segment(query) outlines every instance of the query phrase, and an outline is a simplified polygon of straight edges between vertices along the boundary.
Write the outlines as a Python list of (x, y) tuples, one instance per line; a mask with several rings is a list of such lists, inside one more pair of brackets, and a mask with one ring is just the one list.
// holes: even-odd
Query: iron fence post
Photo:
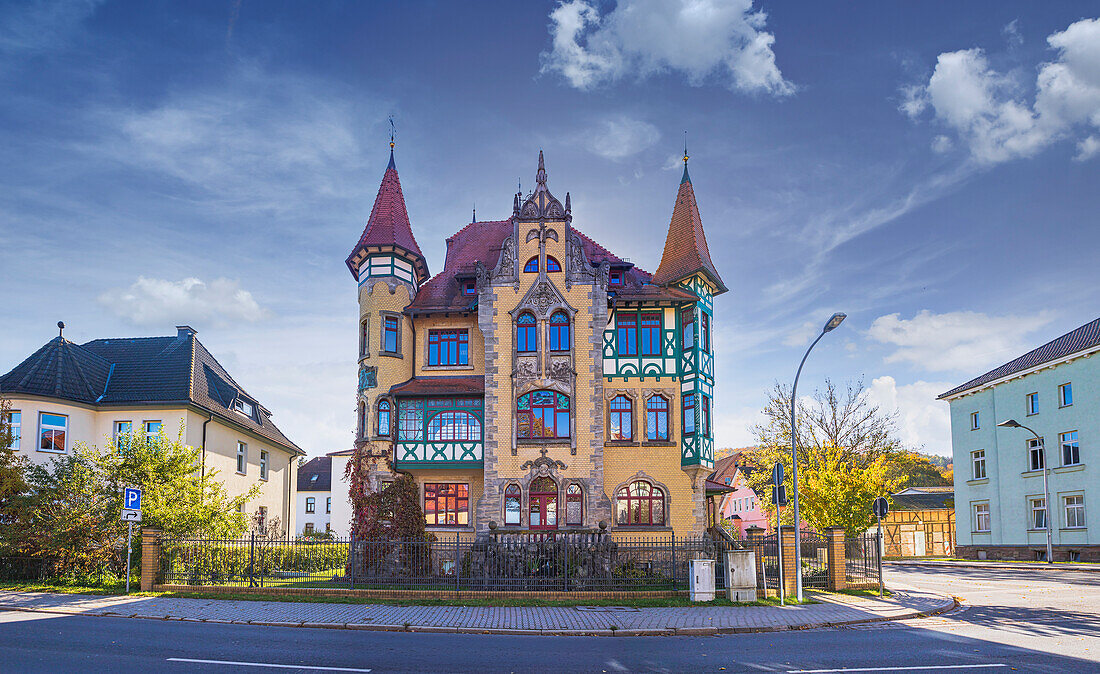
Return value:
[(355, 572), (356, 562), (355, 558), (356, 552), (354, 531), (350, 533), (348, 560), (348, 571), (347, 575), (349, 580), (349, 589), (354, 589), (355, 581)]
[(249, 570), (249, 579), (250, 587), (256, 587), (254, 571), (255, 555), (255, 530), (251, 534)]
[(460, 592), (460, 577), (461, 569), (459, 548), (460, 546), (460, 533), (456, 531), (455, 534), (455, 579), (456, 599)]

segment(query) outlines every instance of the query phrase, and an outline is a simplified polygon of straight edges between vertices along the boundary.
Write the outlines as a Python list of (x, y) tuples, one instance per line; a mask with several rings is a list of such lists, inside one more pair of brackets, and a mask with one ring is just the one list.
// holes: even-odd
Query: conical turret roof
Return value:
[(717, 295), (727, 290), (711, 259), (696, 200), (685, 160), (684, 171), (675, 204), (667, 235), (662, 259), (651, 281), (657, 285), (668, 285), (701, 271), (715, 286)]
[(413, 234), (398, 174), (396, 169), (392, 147), (390, 159), (385, 172), (369, 218), (361, 237), (345, 262), (355, 276), (358, 272), (358, 264), (366, 254), (367, 249), (381, 247), (393, 247), (401, 249), (414, 261), (418, 277), (421, 283), (429, 277), (426, 261)]

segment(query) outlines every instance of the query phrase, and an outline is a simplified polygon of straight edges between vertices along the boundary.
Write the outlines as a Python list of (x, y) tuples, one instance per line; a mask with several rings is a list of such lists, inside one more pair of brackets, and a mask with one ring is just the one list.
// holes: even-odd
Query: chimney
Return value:
[(185, 339), (198, 333), (197, 331), (191, 327), (186, 325), (176, 325), (177, 331), (177, 339)]

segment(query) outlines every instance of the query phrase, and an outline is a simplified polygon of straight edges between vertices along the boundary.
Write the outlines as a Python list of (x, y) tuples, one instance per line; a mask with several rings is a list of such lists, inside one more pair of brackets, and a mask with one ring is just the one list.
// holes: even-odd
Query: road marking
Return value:
[(167, 661), (207, 664), (227, 665), (289, 669), (319, 670), (326, 671), (353, 672), (371, 672), (371, 669), (336, 667), (281, 664), (216, 660), (181, 658), (167, 658)]
[(927, 666), (904, 666), (882, 667), (852, 668), (818, 669), (808, 670), (804, 669), (794, 670), (787, 670), (789, 674), (799, 673), (804, 674), (815, 674), (849, 672), (868, 672), (901, 671), (943, 670), (989, 668), (1007, 667), (1006, 663), (990, 663), (986, 664), (931, 665)]

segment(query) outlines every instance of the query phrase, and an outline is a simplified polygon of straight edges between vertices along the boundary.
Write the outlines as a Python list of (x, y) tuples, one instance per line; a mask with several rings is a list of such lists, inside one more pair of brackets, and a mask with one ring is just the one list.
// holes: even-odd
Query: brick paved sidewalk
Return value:
[(153, 597), (100, 596), (0, 591), (0, 610), (27, 610), (71, 614), (246, 624), (354, 629), (521, 634), (612, 635), (708, 634), (799, 629), (909, 618), (942, 611), (954, 606), (953, 598), (910, 589), (895, 592), (893, 597), (883, 600), (843, 595), (813, 595), (821, 603), (786, 607), (676, 607), (654, 608), (601, 607), (495, 607), (411, 606), (223, 600)]

